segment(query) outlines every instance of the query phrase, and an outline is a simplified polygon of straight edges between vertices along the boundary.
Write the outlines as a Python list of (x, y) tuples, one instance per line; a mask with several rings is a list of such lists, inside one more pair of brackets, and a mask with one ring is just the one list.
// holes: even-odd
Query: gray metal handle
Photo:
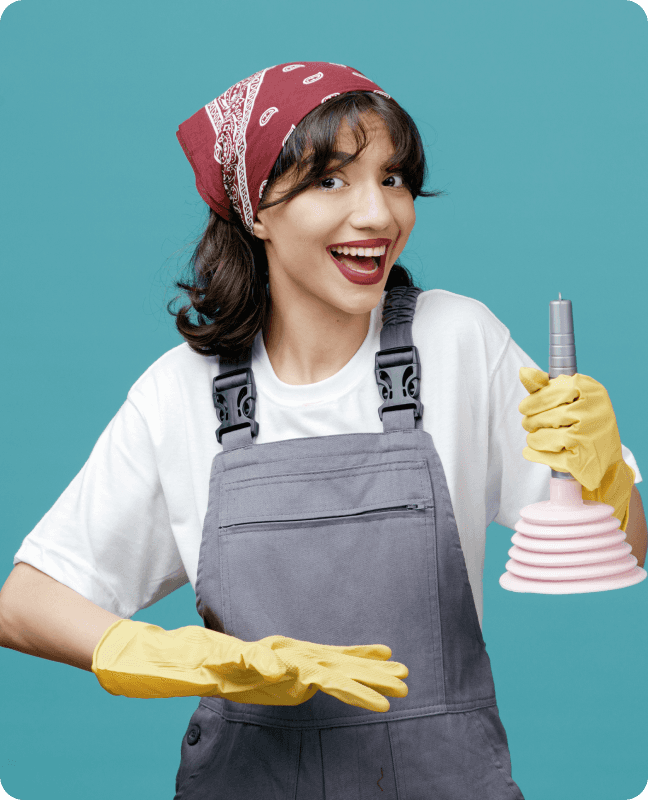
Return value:
[[(559, 299), (550, 302), (550, 333), (549, 356), (549, 377), (554, 378), (561, 374), (572, 375), (577, 373), (575, 342), (572, 309), (572, 304), (570, 300), (563, 300), (559, 292)], [(568, 479), (573, 480), (571, 473), (558, 471), (551, 469), (551, 478)]]

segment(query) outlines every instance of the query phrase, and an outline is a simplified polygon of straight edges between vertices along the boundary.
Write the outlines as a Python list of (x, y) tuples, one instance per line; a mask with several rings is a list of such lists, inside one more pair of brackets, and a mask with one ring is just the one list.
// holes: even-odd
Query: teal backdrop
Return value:
[[(238, 80), (266, 67), (296, 59), (349, 63), (377, 82), (411, 114), (422, 132), (431, 168), (428, 186), (447, 191), (443, 199), (418, 199), (417, 223), (402, 258), (423, 289), (441, 288), (482, 300), (509, 328), (517, 343), (543, 367), (548, 358), (548, 303), (560, 293), (573, 301), (579, 370), (602, 382), (612, 398), (622, 437), (648, 477), (647, 397), (648, 141), (648, 19), (638, 4), (624, 0), (457, 0), (222, 2), (218, 0), (21, 0), (7, 7), (0, 22), (2, 263), (2, 535), (0, 541), (0, 585), (12, 569), (14, 552), (84, 464), (95, 442), (136, 380), (162, 353), (182, 342), (164, 306), (207, 216), (175, 134), (178, 124)], [(625, 800), (639, 796), (648, 781), (648, 581), (620, 591), (558, 597), (509, 593), (499, 586), (513, 531), (490, 525), (484, 577), (484, 635), (491, 658), (502, 719), (508, 732), (514, 777), (528, 800)], [(0, 782), (18, 800), (172, 798), (182, 736), (197, 699), (137, 700), (111, 696), (101, 689), (92, 673), (4, 649), (0, 653)], [(200, 622), (190, 584), (134, 616), (170, 629)]]

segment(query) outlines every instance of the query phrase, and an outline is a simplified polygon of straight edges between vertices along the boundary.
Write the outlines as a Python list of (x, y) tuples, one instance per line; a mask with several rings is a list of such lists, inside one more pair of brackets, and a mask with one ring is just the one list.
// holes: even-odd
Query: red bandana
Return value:
[(225, 219), (233, 221), (232, 209), (241, 219), (247, 230), (252, 234), (257, 207), (274, 164), (292, 131), (311, 110), (337, 95), (354, 90), (368, 90), (390, 97), (373, 82), (351, 67), (325, 62), (300, 62), (280, 65), (263, 70), (237, 83), (181, 124), (177, 136), (194, 171), (199, 194), (216, 213)]

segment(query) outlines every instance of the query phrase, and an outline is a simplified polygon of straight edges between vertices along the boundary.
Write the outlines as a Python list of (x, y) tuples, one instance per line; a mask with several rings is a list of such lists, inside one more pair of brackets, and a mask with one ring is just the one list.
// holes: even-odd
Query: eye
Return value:
[(323, 188), (324, 191), (335, 191), (342, 187), (328, 186), (323, 185), (328, 184), (333, 181), (339, 181), (343, 183), (342, 179), (338, 177), (328, 177), (316, 182), (315, 186)]
[(399, 173), (393, 173), (386, 180), (390, 180), (393, 178), (401, 181), (398, 183), (394, 184), (394, 188), (401, 188), (401, 187), (406, 185), (403, 176)]
[[(331, 186), (330, 182), (338, 181), (344, 183), (340, 177), (328, 177), (316, 182), (314, 186), (321, 188), (326, 192), (333, 192), (343, 187), (340, 186)], [(391, 185), (391, 188), (400, 188), (406, 186), (403, 176), (399, 173), (393, 173), (385, 179), (384, 183), (393, 179), (396, 183)]]

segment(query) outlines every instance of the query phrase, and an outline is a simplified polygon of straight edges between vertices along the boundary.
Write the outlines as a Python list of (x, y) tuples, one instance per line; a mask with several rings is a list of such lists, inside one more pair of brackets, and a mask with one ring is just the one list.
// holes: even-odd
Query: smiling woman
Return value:
[[(327, 165), (326, 178), (313, 181), (289, 200), (277, 203), (294, 185), (294, 167), (279, 179), (268, 193), (268, 204), (258, 211), (253, 233), (265, 243), (272, 308), (264, 336), (267, 353), (276, 374), (287, 383), (313, 383), (335, 374), (356, 352), (366, 337), (369, 328), (371, 312), (379, 302), (393, 266), (406, 244), (415, 221), (414, 198), (402, 174), (393, 172), (394, 148), (386, 126), (378, 115), (365, 115), (363, 122), (364, 141), (358, 155), (345, 157), (345, 166)], [(354, 141), (353, 132), (345, 121), (339, 130), (337, 147), (342, 151), (350, 150)], [(374, 247), (379, 254), (383, 250), (378, 266), (372, 259)], [(332, 189), (322, 185), (332, 182), (342, 184)], [(334, 247), (338, 252), (337, 258), (331, 254)]]
[[(415, 223), (415, 199), (440, 194), (422, 191), (426, 168), (420, 137), (412, 120), (382, 89), (353, 68), (319, 61), (274, 66), (237, 83), (180, 125), (178, 137), (194, 170), (198, 190), (210, 208), (210, 220), (191, 261), (191, 278), (178, 284), (190, 301), (175, 317), (185, 341), (159, 358), (136, 382), (74, 481), (22, 543), (0, 597), (0, 645), (90, 670), (107, 693), (133, 698), (200, 697), (182, 738), (175, 800), (291, 797), (295, 800), (355, 800), (379, 789), (387, 796), (455, 800), (524, 800), (512, 775), (507, 736), (498, 711), (491, 667), (480, 625), (486, 530), (491, 521), (514, 527), (519, 509), (548, 496), (547, 453), (525, 460), (519, 404), (528, 391), (519, 381), (520, 368), (536, 366), (484, 304), (438, 289), (422, 291), (398, 261)], [(169, 630), (130, 618), (189, 581), (194, 589), (200, 623)], [(608, 407), (586, 441), (574, 430), (575, 447), (620, 455), (617, 427)], [(551, 451), (561, 432), (539, 421)], [(535, 399), (551, 405), (543, 386)], [(627, 447), (622, 457), (637, 467)]]
[[(291, 131), (261, 188), (262, 194), (257, 214), (284, 204), (292, 208), (285, 217), (297, 220), (300, 228), (324, 208), (334, 208), (321, 194), (346, 194), (342, 172), (351, 168), (356, 179), (359, 175), (356, 159), (360, 159), (377, 132), (379, 157), (373, 157), (372, 168), (380, 167), (374, 180), (387, 185), (383, 196), (390, 192), (399, 206), (410, 205), (418, 197), (439, 197), (444, 192), (423, 190), (427, 167), (422, 141), (414, 121), (392, 98), (372, 90), (355, 90), (334, 95), (308, 113)], [(276, 243), (266, 241), (265, 229), (257, 226), (250, 232), (239, 215), (235, 214), (228, 220), (211, 208), (206, 228), (188, 266), (189, 276), (175, 284), (187, 293), (190, 302), (174, 312), (179, 332), (196, 352), (235, 358), (251, 345), (261, 328), (265, 338), (278, 325), (278, 292), (269, 291), (280, 272), (270, 264), (276, 251)], [(412, 286), (413, 281), (409, 271), (396, 260), (404, 247), (412, 225), (404, 236), (392, 225), (391, 247), (380, 272), (358, 278), (355, 283), (377, 286), (367, 295), (364, 311), (375, 305), (382, 292), (396, 286)], [(352, 235), (353, 231), (337, 231), (328, 229), (336, 238), (318, 242), (318, 248), (344, 243), (345, 239), (364, 240), (370, 237)], [(313, 274), (312, 251), (301, 250), (293, 266), (304, 275)], [(358, 197), (356, 180), (352, 192), (356, 201), (371, 203), (373, 199)], [(340, 203), (337, 197), (335, 208), (348, 208), (348, 198)], [(374, 233), (376, 220), (362, 226)], [(298, 214), (292, 201), (297, 198), (303, 213)], [(197, 313), (197, 324), (191, 321), (191, 312)], [(294, 230), (289, 234), (294, 244), (296, 236)]]

